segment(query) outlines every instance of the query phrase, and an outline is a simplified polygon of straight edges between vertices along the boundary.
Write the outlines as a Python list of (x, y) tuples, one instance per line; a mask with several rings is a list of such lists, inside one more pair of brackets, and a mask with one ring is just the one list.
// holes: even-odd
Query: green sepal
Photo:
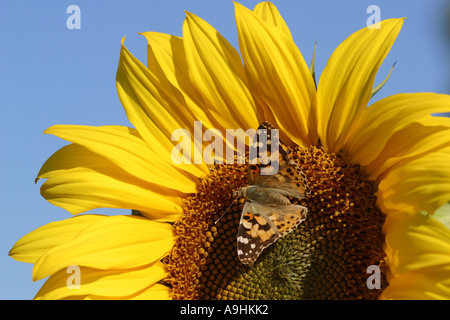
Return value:
[(317, 89), (317, 85), (315, 75), (315, 56), (316, 50), (317, 40), (316, 40), (314, 45), (313, 54), (310, 66), (310, 72), (313, 78), (315, 85), (316, 89)]
[(391, 74), (393, 70), (396, 63), (395, 61), (390, 71), (385, 79), (372, 90), (371, 99), (378, 91), (382, 90), (381, 89), (386, 83), (390, 77)]

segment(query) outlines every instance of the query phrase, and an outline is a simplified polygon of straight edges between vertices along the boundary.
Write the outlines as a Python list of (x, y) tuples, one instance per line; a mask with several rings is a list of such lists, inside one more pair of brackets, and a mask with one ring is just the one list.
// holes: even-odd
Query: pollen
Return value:
[[(382, 226), (385, 217), (377, 207), (373, 181), (365, 179), (358, 165), (351, 164), (341, 153), (329, 153), (319, 147), (289, 149), (289, 155), (301, 168), (306, 175), (310, 192), (306, 199), (299, 201), (291, 198), (291, 203), (297, 203), (308, 208), (307, 218), (296, 229), (265, 249), (253, 265), (244, 265), (238, 259), (236, 242), (239, 223), (245, 199), (235, 199), (233, 193), (248, 184), (248, 165), (216, 165), (207, 177), (198, 182), (198, 193), (186, 199), (183, 215), (173, 226), (178, 239), (171, 253), (163, 259), (170, 275), (163, 281), (171, 287), (173, 299), (376, 299), (386, 285), (385, 255), (382, 248), (383, 242)], [(381, 289), (369, 289), (367, 282), (371, 274), (366, 271), (373, 265), (380, 267)]]

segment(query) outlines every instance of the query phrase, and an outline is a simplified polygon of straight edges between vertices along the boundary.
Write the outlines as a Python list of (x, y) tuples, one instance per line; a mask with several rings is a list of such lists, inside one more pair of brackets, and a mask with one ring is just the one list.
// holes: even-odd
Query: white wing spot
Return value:
[(241, 236), (240, 236), (237, 238), (238, 242), (245, 244), (249, 243), (248, 242), (248, 238), (245, 238)]

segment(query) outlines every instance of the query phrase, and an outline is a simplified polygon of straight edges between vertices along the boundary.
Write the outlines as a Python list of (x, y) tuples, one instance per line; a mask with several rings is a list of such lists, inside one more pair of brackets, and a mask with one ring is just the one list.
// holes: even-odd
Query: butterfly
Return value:
[[(295, 162), (290, 159), (287, 153), (281, 146), (278, 135), (278, 131), (269, 122), (264, 122), (258, 127), (250, 148), (249, 171), (248, 175), (249, 185), (237, 191), (237, 195), (245, 199), (244, 205), (239, 224), (237, 238), (237, 256), (243, 264), (250, 264), (254, 263), (263, 250), (283, 236), (294, 230), (307, 216), (308, 209), (303, 206), (291, 203), (289, 198), (303, 199), (309, 191), (305, 174)], [(256, 163), (252, 156), (256, 156)]]

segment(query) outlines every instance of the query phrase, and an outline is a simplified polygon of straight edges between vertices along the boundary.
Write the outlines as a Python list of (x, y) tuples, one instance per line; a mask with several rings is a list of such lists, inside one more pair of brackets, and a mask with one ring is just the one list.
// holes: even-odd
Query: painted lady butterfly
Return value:
[(294, 230), (300, 223), (306, 219), (308, 209), (300, 205), (292, 204), (288, 197), (299, 199), (305, 198), (308, 191), (305, 175), (298, 165), (290, 159), (287, 153), (281, 146), (278, 136), (278, 131), (269, 122), (264, 122), (259, 126), (250, 148), (250, 155), (257, 155), (257, 164), (250, 158), (249, 173), (249, 185), (240, 189), (237, 194), (246, 200), (240, 220), (237, 238), (237, 253), (240, 260), (243, 264), (253, 264), (264, 249), (275, 242), (281, 237)]

